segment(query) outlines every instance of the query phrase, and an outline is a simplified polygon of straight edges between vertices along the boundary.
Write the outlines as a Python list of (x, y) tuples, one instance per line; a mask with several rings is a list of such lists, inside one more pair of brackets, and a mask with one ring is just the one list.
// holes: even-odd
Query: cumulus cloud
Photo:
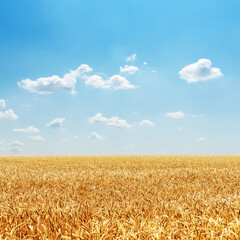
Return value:
[(88, 139), (92, 140), (90, 141), (95, 141), (103, 139), (103, 137), (99, 134), (96, 132), (92, 132), (88, 137)]
[(126, 79), (126, 78), (119, 75), (113, 75), (113, 76), (108, 79), (110, 80), (107, 80), (107, 82), (112, 88), (116, 90), (123, 89), (123, 90), (126, 89), (133, 89), (137, 87), (133, 85)]
[(109, 126), (119, 128), (130, 128), (131, 126), (132, 125), (128, 124), (126, 120), (124, 120), (117, 116), (114, 116), (110, 118), (102, 117), (104, 116), (100, 113), (98, 113), (94, 116), (89, 118), (89, 123), (93, 124), (94, 123), (104, 123)]
[(45, 139), (41, 136), (29, 136), (29, 139), (35, 141), (45, 141)]
[(110, 86), (106, 84), (106, 81), (102, 79), (102, 77), (98, 75), (93, 75), (91, 76), (85, 76), (85, 80), (86, 78), (85, 83), (87, 85), (89, 85), (96, 88), (105, 88), (105, 89), (110, 87)]
[(57, 118), (55, 119), (49, 123), (46, 124), (46, 126), (47, 126), (54, 129), (61, 130), (63, 127), (63, 122), (67, 119), (63, 118)]
[(144, 125), (155, 126), (155, 125), (152, 121), (148, 120), (142, 120), (140, 123), (140, 125)]
[(5, 108), (6, 107), (5, 100), (4, 99), (0, 99), (0, 108)]
[(127, 63), (128, 62), (135, 61), (137, 56), (137, 54), (135, 53), (131, 55), (126, 58)]
[(85, 84), (96, 88), (111, 89), (118, 90), (122, 89), (123, 90), (136, 88), (136, 86), (135, 86), (128, 81), (125, 77), (118, 75), (114, 75), (108, 79), (107, 80), (103, 80), (103, 79), (101, 76), (97, 75), (94, 75), (90, 76), (84, 76), (85, 80)]
[(19, 153), (17, 152), (22, 152), (23, 151), (24, 143), (23, 143), (19, 141), (15, 141), (11, 143), (10, 144), (10, 151), (12, 152)]
[(12, 109), (10, 109), (4, 112), (1, 112), (0, 110), (0, 120), (1, 118), (6, 119), (14, 120), (18, 119), (18, 117), (14, 112)]
[(132, 126), (126, 122), (128, 121), (122, 119), (117, 116), (115, 116), (110, 118), (109, 118), (107, 122), (107, 126), (108, 125), (112, 127), (125, 128), (129, 128)]
[(89, 123), (93, 124), (94, 123), (104, 123), (108, 121), (109, 120), (105, 117), (102, 117), (104, 116), (100, 113), (97, 113), (95, 116), (87, 118), (89, 119)]
[(76, 93), (75, 92), (75, 86), (78, 77), (87, 72), (91, 72), (93, 70), (88, 65), (84, 64), (82, 64), (75, 70), (70, 71), (70, 73), (65, 74), (62, 78), (56, 75), (55, 75), (48, 77), (42, 77), (35, 80), (27, 79), (18, 82), (19, 87), (20, 87), (31, 92), (37, 93), (40, 94), (48, 94), (56, 92), (65, 91), (69, 92), (72, 94)]
[(198, 138), (195, 140), (200, 141), (206, 141), (208, 139), (204, 137), (200, 137), (202, 138)]
[(185, 115), (182, 111), (178, 111), (176, 112), (172, 112), (166, 113), (166, 116), (171, 118), (180, 119), (178, 118), (183, 118)]
[(30, 126), (26, 128), (22, 128), (18, 129), (14, 128), (11, 130), (16, 133), (36, 133), (40, 132), (38, 129), (32, 126)]
[(201, 81), (206, 81), (210, 79), (214, 79), (223, 76), (223, 75), (220, 69), (215, 67), (210, 67), (212, 66), (212, 62), (208, 59), (201, 59), (197, 61), (198, 62), (186, 66), (179, 71), (180, 78), (185, 80), (189, 83), (191, 83)]
[(146, 65), (149, 63), (145, 62), (142, 64)]
[(120, 67), (120, 73), (123, 73), (134, 74), (140, 69), (138, 67), (134, 66), (124, 65), (124, 67)]

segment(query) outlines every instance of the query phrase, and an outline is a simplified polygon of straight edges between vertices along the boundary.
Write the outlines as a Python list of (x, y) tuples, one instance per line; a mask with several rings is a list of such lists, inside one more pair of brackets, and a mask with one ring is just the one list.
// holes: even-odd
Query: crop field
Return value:
[(38, 156), (0, 157), (0, 239), (119, 239), (240, 239), (240, 156), (229, 156), (224, 156)]

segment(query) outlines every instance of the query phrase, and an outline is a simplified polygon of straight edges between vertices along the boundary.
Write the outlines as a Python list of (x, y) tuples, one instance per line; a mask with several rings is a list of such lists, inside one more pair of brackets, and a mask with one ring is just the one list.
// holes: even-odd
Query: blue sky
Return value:
[(5, 0), (0, 3), (0, 155), (13, 154), (238, 154), (240, 145), (239, 77), (240, 73), (240, 19), (239, 14), (240, 2), (236, 0), (224, 1), (219, 0), (205, 1), (176, 0), (162, 1), (153, 0), (148, 1), (130, 0), (117, 1), (41, 0), (37, 1), (27, 0), (17, 1)]

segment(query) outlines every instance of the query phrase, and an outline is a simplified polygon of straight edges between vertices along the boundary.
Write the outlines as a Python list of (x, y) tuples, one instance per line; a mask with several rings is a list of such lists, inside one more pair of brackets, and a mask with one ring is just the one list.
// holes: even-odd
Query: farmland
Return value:
[(240, 239), (240, 156), (196, 156), (191, 156), (17, 156), (0, 156), (0, 239)]

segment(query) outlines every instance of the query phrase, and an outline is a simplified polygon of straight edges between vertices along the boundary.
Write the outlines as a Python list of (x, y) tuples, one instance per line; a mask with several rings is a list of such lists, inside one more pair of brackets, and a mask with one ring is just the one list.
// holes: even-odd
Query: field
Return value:
[(8, 157), (0, 156), (0, 239), (119, 239), (240, 239), (240, 156), (80, 156), (40, 156)]

